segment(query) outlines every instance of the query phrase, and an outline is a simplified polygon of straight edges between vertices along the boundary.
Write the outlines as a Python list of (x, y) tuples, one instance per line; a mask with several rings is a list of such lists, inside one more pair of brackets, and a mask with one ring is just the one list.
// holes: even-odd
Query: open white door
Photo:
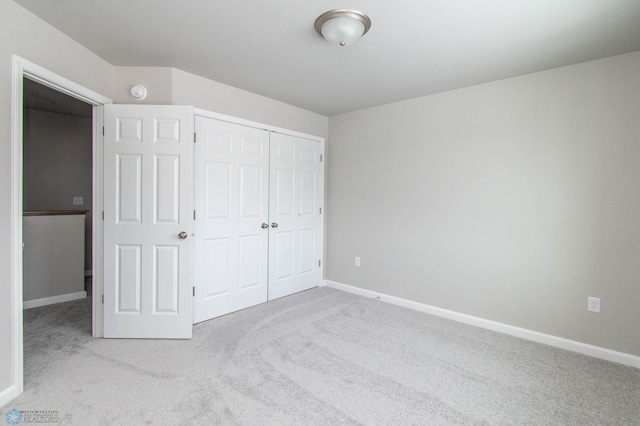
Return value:
[(269, 283), (269, 301), (320, 285), (322, 280), (322, 261), (323, 228), (322, 211), (324, 180), (322, 159), (323, 143), (298, 137), (277, 133), (271, 133), (270, 192)]
[(192, 279), (193, 187), (193, 108), (180, 106), (105, 105), (104, 168), (104, 338), (191, 338), (193, 313)]
[(195, 121), (197, 138), (195, 168), (196, 210), (195, 263), (196, 289), (194, 303), (194, 323), (199, 322), (262, 303), (267, 301), (268, 232), (269, 133), (264, 130), (198, 116)]

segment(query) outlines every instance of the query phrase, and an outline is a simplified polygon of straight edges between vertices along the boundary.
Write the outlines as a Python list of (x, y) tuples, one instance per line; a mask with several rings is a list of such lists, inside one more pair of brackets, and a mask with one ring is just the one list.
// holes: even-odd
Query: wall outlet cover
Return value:
[(591, 312), (600, 313), (600, 298), (594, 297), (588, 297), (588, 305), (587, 309)]

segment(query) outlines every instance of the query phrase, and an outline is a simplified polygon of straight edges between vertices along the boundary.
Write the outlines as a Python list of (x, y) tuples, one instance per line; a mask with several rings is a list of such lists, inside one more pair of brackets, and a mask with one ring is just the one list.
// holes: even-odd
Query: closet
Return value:
[(320, 285), (322, 278), (322, 253), (323, 231), (322, 209), (323, 197), (323, 142), (292, 134), (287, 134), (196, 115), (195, 124), (195, 234), (194, 263), (195, 279), (194, 322), (199, 322)]
[(324, 173), (323, 167), (324, 139), (183, 106), (105, 105), (104, 123), (104, 336), (114, 338), (191, 338), (193, 324), (320, 285), (322, 281)]

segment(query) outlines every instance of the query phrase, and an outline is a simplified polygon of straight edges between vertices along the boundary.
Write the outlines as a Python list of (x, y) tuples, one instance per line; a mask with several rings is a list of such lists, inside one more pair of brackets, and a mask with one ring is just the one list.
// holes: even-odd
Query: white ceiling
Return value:
[[(272, 0), (14, 0), (116, 66), (150, 66), (173, 67), (329, 116), (340, 113), (581, 62), (640, 50), (640, 0)], [(321, 13), (334, 8), (354, 8), (368, 14), (373, 22), (370, 32), (352, 46), (342, 47), (329, 45), (314, 31), (313, 22)]]

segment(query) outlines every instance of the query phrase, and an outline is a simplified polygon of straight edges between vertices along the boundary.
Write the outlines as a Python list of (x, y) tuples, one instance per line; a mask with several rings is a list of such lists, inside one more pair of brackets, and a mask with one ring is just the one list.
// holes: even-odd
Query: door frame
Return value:
[(8, 395), (10, 400), (22, 393), (24, 386), (23, 375), (24, 361), (23, 332), (23, 252), (22, 248), (23, 186), (23, 78), (29, 79), (86, 103), (92, 105), (92, 157), (93, 191), (92, 218), (93, 223), (92, 240), (93, 251), (92, 260), (93, 264), (92, 305), (92, 336), (102, 337), (102, 309), (101, 298), (103, 285), (102, 280), (103, 261), (102, 256), (102, 232), (103, 188), (102, 147), (103, 105), (112, 103), (112, 100), (16, 55), (12, 55), (11, 146), (11, 198), (10, 202), (11, 218), (11, 289), (13, 357), (12, 362), (12, 392)]

